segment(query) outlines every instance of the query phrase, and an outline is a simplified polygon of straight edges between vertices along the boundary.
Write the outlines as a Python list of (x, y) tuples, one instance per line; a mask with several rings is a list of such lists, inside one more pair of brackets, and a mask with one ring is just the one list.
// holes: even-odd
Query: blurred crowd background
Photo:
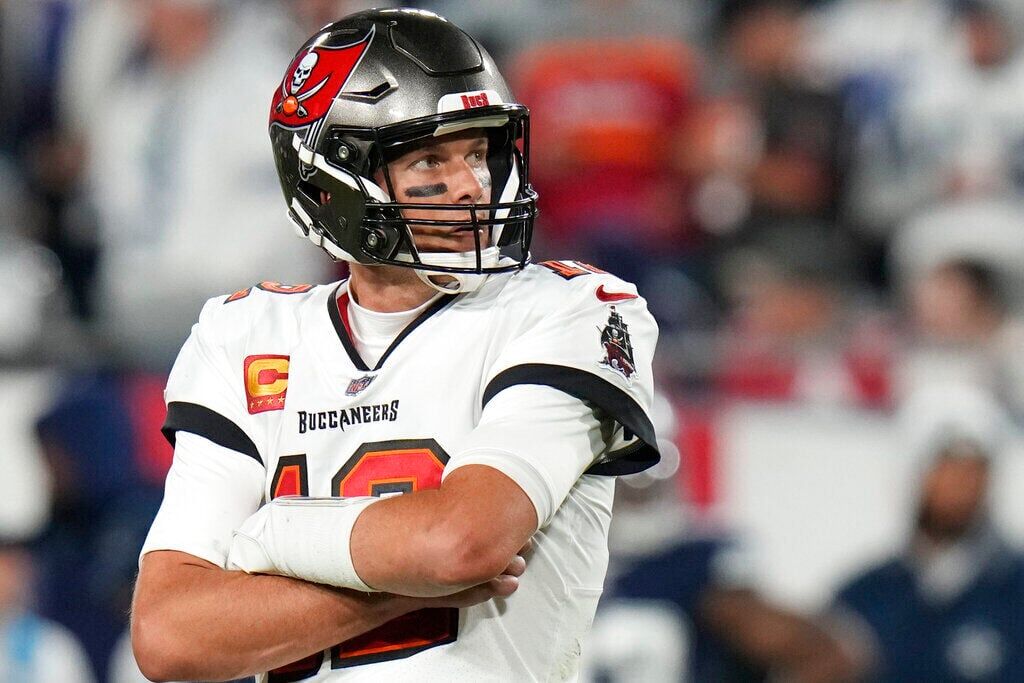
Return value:
[[(496, 58), (519, 98), (532, 109), (532, 179), (542, 198), (534, 258), (584, 260), (637, 283), (660, 323), (658, 426), (664, 457), (660, 467), (619, 483), (608, 587), (584, 656), (586, 681), (1024, 681), (1024, 343), (1024, 4), (1012, 0), (425, 0), (408, 4), (442, 13), (479, 38)], [(298, 45), (320, 25), (369, 4), (336, 0), (0, 0), (0, 466), (0, 681), (138, 681), (124, 635), (138, 551), (157, 506), (171, 453), (160, 434), (164, 377), (206, 298), (262, 281), (328, 282), (341, 272), (293, 232), (286, 220), (265, 130), (271, 95)]]

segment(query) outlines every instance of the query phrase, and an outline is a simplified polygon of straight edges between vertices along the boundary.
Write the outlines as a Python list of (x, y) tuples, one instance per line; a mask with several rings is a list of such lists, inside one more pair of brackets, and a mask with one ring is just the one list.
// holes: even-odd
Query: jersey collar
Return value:
[[(328, 299), (328, 313), (337, 335), (354, 366), (361, 371), (368, 372), (372, 370), (359, 355), (352, 340), (351, 328), (348, 318), (349, 291), (346, 286), (342, 291), (343, 286), (347, 285), (347, 280), (339, 284)], [(372, 371), (378, 371), (387, 359), (400, 343), (425, 321), (445, 308), (459, 298), (459, 294), (443, 295), (428, 307), (402, 330), (383, 353)]]

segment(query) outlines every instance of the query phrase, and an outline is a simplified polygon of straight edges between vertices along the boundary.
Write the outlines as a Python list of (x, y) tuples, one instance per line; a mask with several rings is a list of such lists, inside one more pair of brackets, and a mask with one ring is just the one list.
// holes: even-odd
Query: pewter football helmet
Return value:
[[(384, 264), (414, 268), (421, 274), (486, 274), (521, 269), (528, 262), (537, 196), (528, 182), (529, 125), (527, 108), (516, 102), (490, 56), (473, 38), (439, 15), (420, 10), (390, 9), (359, 12), (322, 28), (297, 53), (274, 94), (270, 116), (270, 132), (277, 169), (290, 216), (297, 229), (334, 258), (364, 264)], [(488, 136), (488, 165), (493, 190), (492, 201), (484, 205), (397, 203), (386, 163), (418, 141), (476, 127)], [(412, 236), (417, 227), (446, 228), (474, 233), (476, 250), (459, 255), (419, 253)], [(451, 213), (451, 220), (411, 219), (402, 212), (412, 208)], [(383, 170), (384, 187), (373, 181), (376, 171)], [(464, 278), (452, 277), (457, 284), (449, 289), (458, 292)]]

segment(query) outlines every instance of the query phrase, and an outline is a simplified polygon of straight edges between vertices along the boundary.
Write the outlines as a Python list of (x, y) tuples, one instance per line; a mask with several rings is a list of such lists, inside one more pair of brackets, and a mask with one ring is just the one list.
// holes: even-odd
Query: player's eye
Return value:
[(441, 160), (435, 155), (431, 154), (420, 158), (415, 161), (410, 165), (410, 169), (423, 171), (436, 169), (440, 166)]
[(474, 166), (482, 166), (486, 161), (486, 150), (482, 148), (472, 151), (467, 157), (467, 162)]

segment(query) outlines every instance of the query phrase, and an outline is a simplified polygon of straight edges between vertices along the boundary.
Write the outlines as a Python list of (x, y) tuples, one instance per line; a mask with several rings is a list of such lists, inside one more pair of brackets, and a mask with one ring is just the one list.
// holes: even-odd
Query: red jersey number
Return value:
[[(444, 467), (450, 456), (432, 439), (409, 439), (367, 443), (360, 447), (331, 480), (332, 495), (345, 497), (373, 495), (382, 496), (439, 488)], [(343, 668), (407, 657), (427, 649), (455, 641), (458, 633), (458, 610), (451, 608), (431, 608), (408, 613), (366, 633), (331, 648), (331, 669)], [(284, 457), (270, 488), (274, 496), (294, 494), (308, 495), (306, 457), (301, 455)], [(289, 683), (306, 679), (317, 673), (323, 661), (322, 653), (318, 653), (303, 660), (269, 672), (268, 683)]]

